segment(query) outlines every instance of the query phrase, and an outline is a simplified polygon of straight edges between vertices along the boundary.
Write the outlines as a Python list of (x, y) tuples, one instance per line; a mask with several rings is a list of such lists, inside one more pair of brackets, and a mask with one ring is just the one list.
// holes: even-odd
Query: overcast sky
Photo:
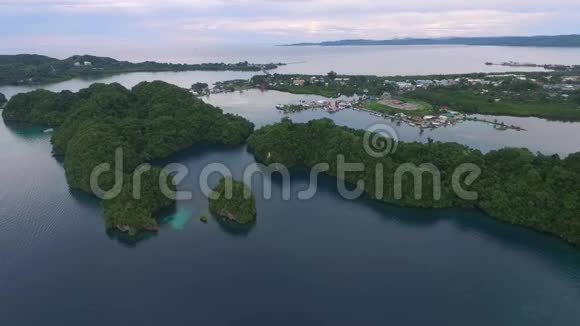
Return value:
[(43, 47), (86, 47), (101, 44), (112, 46), (179, 46), (226, 44), (276, 44), (294, 42), (331, 40), (355, 38), (382, 39), (407, 37), (478, 36), (513, 35), (544, 35), (580, 33), (580, 0), (400, 0), (396, 1), (362, 0), (190, 0), (0, 0), (0, 50), (11, 51)]

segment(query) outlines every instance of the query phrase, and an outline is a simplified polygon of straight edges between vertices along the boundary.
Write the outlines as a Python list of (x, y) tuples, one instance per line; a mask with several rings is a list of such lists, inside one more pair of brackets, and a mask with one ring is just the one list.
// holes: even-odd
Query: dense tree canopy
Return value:
[[(337, 72), (332, 71), (325, 76), (297, 75), (290, 75), (274, 74), (265, 76), (263, 75), (256, 75), (251, 78), (250, 84), (255, 87), (263, 87), (269, 89), (299, 94), (315, 94), (330, 97), (337, 97), (341, 95), (351, 96), (358, 95), (364, 95), (381, 96), (386, 92), (394, 92), (398, 89), (396, 85), (392, 83), (385, 83), (385, 77), (360, 75), (337, 75)], [(293, 80), (304, 80), (304, 85), (294, 85)]]
[[(125, 179), (122, 195), (106, 202), (104, 206), (107, 228), (116, 226), (133, 233), (143, 230), (155, 229), (153, 217), (157, 210), (167, 205), (168, 201), (160, 197), (158, 189), (143, 189), (147, 194), (147, 201), (133, 199), (128, 185), (132, 182), (130, 176), (139, 164), (162, 158), (198, 143), (215, 143), (233, 145), (243, 143), (253, 130), (253, 124), (238, 116), (227, 114), (191, 95), (188, 90), (163, 82), (142, 82), (129, 90), (118, 84), (95, 84), (76, 93), (66, 92), (57, 93), (41, 90), (14, 96), (3, 113), (7, 122), (23, 122), (57, 127), (52, 139), (54, 154), (64, 155), (64, 164), (67, 180), (71, 187), (91, 192), (90, 178), (94, 168), (106, 162), (113, 168), (99, 177), (99, 186), (105, 190), (112, 188), (115, 182), (114, 169), (120, 170)], [(159, 188), (156, 178), (161, 172), (155, 171), (144, 174), (143, 187), (149, 186)], [(121, 148), (123, 161), (121, 166), (115, 166), (115, 153)]]
[(36, 90), (29, 93), (23, 93), (13, 96), (6, 106), (3, 112), (3, 117), (6, 122), (27, 123), (38, 125), (51, 126), (55, 126), (60, 124), (72, 106), (78, 99), (77, 95), (69, 91), (64, 91), (60, 93), (55, 93), (44, 90)]
[(119, 61), (112, 58), (87, 55), (75, 55), (63, 60), (40, 55), (23, 54), (19, 55), (0, 55), (0, 85), (15, 84), (37, 84), (61, 81), (77, 77), (82, 77), (106, 75), (130, 72), (149, 71), (251, 71), (259, 72), (263, 69), (276, 69), (281, 64), (252, 64), (247, 62), (231, 63), (174, 64), (170, 63), (159, 63), (150, 61), (138, 63), (133, 63), (125, 61)]
[(338, 75), (335, 71), (331, 71), (327, 73), (327, 77), (332, 80), (336, 79), (338, 76)]
[(572, 97), (572, 101), (578, 105), (580, 105), (580, 90), (579, 90), (575, 92)]
[[(496, 88), (486, 87), (490, 92), (482, 94), (482, 88), (467, 87), (420, 89), (406, 94), (407, 97), (423, 100), (435, 106), (448, 106), (454, 110), (471, 114), (486, 114), (520, 116), (533, 116), (551, 119), (575, 121), (580, 121), (580, 111), (578, 107), (578, 102), (569, 101), (560, 97), (551, 97), (544, 91), (528, 82), (522, 81), (507, 84), (507, 91), (501, 86)], [(517, 88), (519, 93), (514, 93)], [(510, 92), (507, 96), (505, 92)]]
[(256, 209), (255, 199), (249, 188), (245, 183), (235, 180), (230, 177), (223, 177), (214, 189), (209, 199), (209, 208), (211, 213), (216, 216), (224, 218), (239, 224), (249, 224), (255, 221), (256, 215), (257, 214)]
[(134, 182), (132, 177), (125, 177), (125, 181), (120, 195), (112, 199), (103, 201), (105, 213), (105, 221), (107, 229), (111, 229), (116, 228), (134, 235), (141, 231), (156, 231), (158, 227), (155, 215), (160, 208), (170, 206), (174, 201), (167, 197), (162, 192), (159, 186), (159, 180), (168, 180), (167, 186), (171, 189), (176, 189), (166, 174), (160, 168), (153, 168), (145, 172), (141, 177), (140, 198), (135, 198), (133, 188)]
[(203, 95), (209, 92), (209, 85), (206, 83), (199, 82), (192, 84), (191, 89), (191, 90), (195, 92), (199, 95)]
[[(281, 163), (289, 167), (305, 166), (311, 167), (318, 163), (328, 163), (330, 167), (328, 174), (337, 176), (337, 155), (345, 155), (345, 162), (365, 164), (365, 171), (346, 173), (345, 180), (353, 185), (359, 180), (364, 180), (364, 190), (373, 198), (397, 205), (415, 207), (476, 207), (501, 220), (556, 235), (576, 245), (580, 245), (580, 153), (573, 154), (564, 159), (554, 156), (534, 155), (526, 149), (505, 148), (485, 154), (456, 143), (430, 142), (426, 144), (418, 143), (399, 143), (396, 152), (384, 157), (378, 158), (368, 155), (363, 146), (364, 132), (337, 126), (330, 120), (318, 120), (303, 124), (296, 124), (286, 119), (280, 123), (259, 129), (247, 140), (257, 159), (268, 164)], [(421, 198), (416, 200), (413, 176), (409, 173), (403, 175), (401, 186), (402, 192), (399, 199), (395, 191), (396, 170), (406, 163), (417, 165), (428, 163), (433, 164), (441, 173), (441, 199), (436, 199), (433, 184), (435, 180), (431, 174), (425, 173), (419, 178), (423, 181)], [(453, 172), (463, 163), (476, 164), (481, 170), (481, 175), (470, 185), (465, 183), (466, 174), (460, 177), (464, 190), (477, 192), (479, 196), (475, 199), (458, 196), (452, 186)], [(375, 169), (378, 164), (383, 164), (384, 175), (378, 178)], [(377, 184), (382, 184), (383, 191), (378, 191)]]

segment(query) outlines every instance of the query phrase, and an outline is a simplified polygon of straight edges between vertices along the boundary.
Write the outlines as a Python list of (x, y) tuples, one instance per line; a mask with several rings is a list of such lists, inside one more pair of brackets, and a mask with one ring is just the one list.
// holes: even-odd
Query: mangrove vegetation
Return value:
[[(159, 180), (164, 181), (168, 189), (173, 189), (173, 183), (170, 176), (155, 168), (141, 170), (140, 164), (163, 158), (196, 144), (204, 143), (234, 145), (243, 143), (253, 130), (253, 124), (241, 117), (224, 113), (219, 109), (196, 98), (188, 90), (160, 81), (141, 83), (129, 90), (118, 84), (95, 84), (76, 93), (65, 91), (58, 93), (40, 90), (14, 96), (3, 111), (5, 123), (25, 123), (55, 127), (55, 131), (51, 139), (54, 153), (64, 157), (65, 174), (70, 187), (92, 193), (91, 175), (96, 167), (106, 164), (111, 168), (99, 175), (98, 187), (106, 191), (121, 183), (120, 194), (104, 201), (105, 220), (107, 228), (116, 228), (133, 234), (147, 230), (156, 230), (155, 216), (158, 210), (174, 202), (161, 193)], [(141, 176), (140, 187), (133, 187), (137, 167)]]
[(250, 224), (254, 222), (256, 218), (256, 208), (255, 199), (248, 185), (240, 181), (235, 180), (229, 177), (222, 177), (213, 191), (209, 196), (209, 208), (211, 213), (215, 216), (227, 219), (228, 221), (240, 224)]
[[(532, 153), (527, 149), (507, 148), (483, 154), (479, 151), (456, 143), (445, 143), (430, 141), (426, 143), (399, 143), (394, 152), (379, 158), (368, 154), (363, 145), (364, 131), (337, 126), (329, 119), (316, 120), (301, 124), (295, 123), (286, 118), (282, 122), (264, 127), (253, 133), (248, 142), (257, 160), (267, 164), (280, 163), (288, 167), (312, 167), (320, 163), (329, 164), (328, 174), (341, 178), (354, 186), (359, 180), (364, 182), (361, 187), (371, 198), (388, 203), (407, 207), (434, 208), (466, 207), (477, 208), (500, 220), (555, 235), (575, 245), (580, 245), (580, 151), (563, 159), (556, 155), (548, 156)], [(341, 175), (338, 169), (338, 155), (344, 155), (344, 163), (364, 163), (365, 170), (351, 172)], [(470, 178), (468, 173), (456, 175), (456, 168), (464, 166), (478, 166), (481, 174), (475, 179)], [(400, 167), (418, 167), (421, 173), (417, 176), (412, 173), (397, 174)], [(470, 195), (459, 196), (453, 186), (454, 177)], [(422, 184), (420, 190), (415, 188), (418, 179)], [(377, 172), (377, 167), (381, 167), (381, 172)]]
[(213, 63), (191, 64), (160, 63), (149, 61), (138, 63), (134, 63), (126, 61), (120, 61), (107, 57), (100, 57), (89, 55), (75, 55), (62, 60), (46, 56), (30, 54), (22, 54), (18, 55), (0, 55), (0, 85), (31, 85), (63, 81), (74, 78), (95, 77), (132, 72), (186, 71), (258, 71), (274, 69), (281, 65), (272, 63), (264, 64), (255, 64), (246, 62), (232, 63)]

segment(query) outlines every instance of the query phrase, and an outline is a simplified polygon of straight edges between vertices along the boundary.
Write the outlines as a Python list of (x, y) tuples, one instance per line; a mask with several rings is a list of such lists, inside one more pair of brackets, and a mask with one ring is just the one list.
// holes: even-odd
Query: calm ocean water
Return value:
[[(580, 64), (580, 48), (548, 48), (446, 45), (433, 45), (431, 46), (356, 46), (334, 47), (286, 47), (264, 46), (226, 46), (182, 48), (135, 49), (118, 49), (100, 50), (92, 54), (132, 61), (141, 61), (152, 60), (162, 62), (187, 63), (222, 62), (228, 63), (246, 61), (259, 63), (274, 62), (282, 62), (290, 64), (279, 69), (279, 73), (295, 73), (324, 74), (331, 70), (344, 74), (396, 75), (464, 73), (500, 71), (529, 71), (531, 68), (514, 68), (483, 65), (489, 61), (496, 63), (509, 61), (528, 62), (543, 64)], [(63, 58), (70, 56), (72, 49), (58, 52), (49, 52), (45, 54)]]
[[(258, 222), (253, 228), (232, 228), (212, 220), (205, 225), (197, 218), (207, 210), (207, 201), (201, 193), (197, 176), (206, 163), (224, 162), (239, 179), (244, 166), (255, 161), (244, 146), (232, 148), (199, 146), (161, 162), (179, 162), (189, 167), (191, 174), (179, 187), (194, 192), (194, 200), (178, 202), (175, 211), (164, 213), (164, 225), (157, 235), (135, 243), (104, 232), (101, 207), (96, 198), (68, 189), (62, 164), (51, 155), (50, 134), (34, 128), (10, 128), (0, 122), (0, 303), (0, 325), (76, 324), (89, 325), (120, 324), (161, 325), (364, 325), (580, 325), (580, 251), (556, 239), (518, 227), (502, 224), (474, 210), (422, 210), (398, 208), (362, 199), (348, 202), (337, 194), (334, 178), (321, 177), (318, 194), (310, 201), (281, 200), (281, 180), (272, 179), (273, 197), (269, 201), (257, 196)], [(466, 123), (421, 134), (416, 129), (394, 125), (402, 140), (424, 140), (429, 137), (444, 141), (456, 141), (484, 150), (516, 145), (550, 153), (566, 154), (580, 150), (579, 123), (549, 122), (541, 119), (499, 117), (507, 122), (522, 125), (528, 132), (499, 132), (483, 124)], [(204, 100), (252, 120), (258, 126), (277, 121), (282, 117), (272, 106), (279, 103), (292, 103), (307, 97), (276, 92), (250, 91), (212, 96)], [(485, 47), (480, 48), (452, 47), (446, 50), (450, 59), (459, 51), (466, 51), (477, 58), (465, 56), (459, 65), (473, 70), (468, 62), (491, 61), (483, 55), (488, 51), (507, 60), (535, 61), (561, 63), (566, 59), (580, 58), (578, 50), (510, 48), (504, 51)], [(143, 80), (162, 79), (185, 87), (198, 81), (212, 82), (235, 78), (247, 78), (253, 74), (185, 72), (127, 74), (97, 80), (103, 82), (120, 82), (129, 87)], [(344, 111), (332, 116), (315, 110), (290, 116), (298, 122), (326, 116), (341, 124), (363, 129), (378, 119), (358, 112)], [(286, 67), (327, 71), (329, 66), (318, 66), (320, 54), (333, 49), (275, 48), (273, 54), (291, 50), (295, 58), (303, 52), (307, 62)], [(290, 183), (294, 193), (307, 187), (307, 173), (295, 170)], [(51, 90), (80, 89), (94, 81), (75, 80), (48, 86)], [(368, 72), (355, 61), (333, 69), (339, 72)], [(387, 75), (404, 68), (385, 60), (375, 66)], [(336, 57), (352, 56), (356, 48), (334, 49)], [(190, 61), (207, 61), (207, 54), (193, 49)], [(364, 56), (380, 56), (382, 49), (357, 49)], [(0, 91), (9, 95), (28, 89), (3, 87)], [(419, 68), (402, 73), (428, 72)], [(176, 53), (177, 58), (188, 57), (188, 53)], [(257, 195), (264, 185), (255, 183)], [(441, 51), (436, 47), (421, 51)]]

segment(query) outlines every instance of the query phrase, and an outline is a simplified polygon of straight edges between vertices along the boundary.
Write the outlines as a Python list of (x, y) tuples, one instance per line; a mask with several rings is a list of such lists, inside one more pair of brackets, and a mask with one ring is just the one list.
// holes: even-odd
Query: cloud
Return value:
[[(107, 38), (122, 38), (134, 41), (146, 39), (148, 43), (157, 42), (166, 44), (171, 39), (177, 44), (193, 40), (203, 40), (215, 42), (262, 42), (279, 43), (357, 38), (383, 39), (397, 37), (483, 36), (488, 35), (524, 35), (552, 33), (579, 33), (577, 22), (580, 18), (580, 0), (553, 0), (549, 2), (542, 0), (509, 1), (501, 0), (407, 0), (403, 1), (351, 0), (114, 0), (0, 0), (0, 29), (9, 30), (16, 35), (20, 34), (53, 36), (57, 33), (71, 37), (82, 36), (83, 32)], [(21, 21), (33, 22), (19, 28), (13, 27)]]
[[(265, 2), (272, 6), (277, 6), (284, 9), (299, 12), (372, 12), (392, 13), (395, 12), (442, 12), (455, 11), (478, 10), (516, 12), (540, 12), (562, 10), (580, 9), (580, 2), (576, 0), (553, 0), (549, 1), (539, 0), (513, 0), (509, 1), (501, 0), (440, 0), (436, 1), (422, 0), (412, 0), (398, 1), (388, 0), (384, 1), (368, 0), (343, 0), (339, 1), (331, 0), (287, 0), (275, 1), (271, 0)], [(251, 0), (249, 2), (257, 4), (265, 1)]]
[(204, 9), (220, 7), (224, 7), (224, 2), (215, 0), (211, 1), (195, 0), (167, 0), (163, 1), (153, 0), (4, 0), (0, 0), (0, 8), (7, 10), (15, 10), (20, 11), (49, 9), (54, 10), (85, 12), (102, 12), (123, 10), (127, 12), (152, 12), (156, 10), (168, 8), (191, 8)]
[(374, 38), (424, 36), (431, 37), (470, 35), (486, 35), (512, 33), (524, 30), (526, 26), (543, 20), (552, 15), (543, 13), (511, 13), (492, 11), (473, 10), (475, 11), (459, 11), (440, 13), (407, 12), (399, 13), (379, 13), (371, 15), (357, 16), (346, 14), (329, 16), (292, 18), (277, 18), (273, 17), (258, 19), (253, 18), (225, 19), (218, 17), (199, 18), (181, 26), (184, 31), (205, 33), (218, 31), (229, 32), (238, 32), (242, 31), (257, 34), (268, 34), (292, 36), (302, 35), (308, 38), (333, 37), (349, 38), (354, 37)]
[(441, 0), (437, 1), (423, 0), (411, 0), (401, 1), (385, 0), (381, 1), (371, 0), (231, 0), (0, 0), (0, 7), (7, 8), (48, 8), (68, 10), (104, 10), (135, 9), (143, 11), (152, 11), (160, 9), (184, 9), (217, 8), (224, 10), (236, 10), (247, 8), (258, 11), (267, 10), (274, 11), (278, 10), (281, 14), (298, 13), (372, 12), (436, 12), (474, 10), (542, 12), (560, 10), (565, 11), (580, 10), (580, 2), (576, 0), (518, 0), (507, 1), (503, 0)]

